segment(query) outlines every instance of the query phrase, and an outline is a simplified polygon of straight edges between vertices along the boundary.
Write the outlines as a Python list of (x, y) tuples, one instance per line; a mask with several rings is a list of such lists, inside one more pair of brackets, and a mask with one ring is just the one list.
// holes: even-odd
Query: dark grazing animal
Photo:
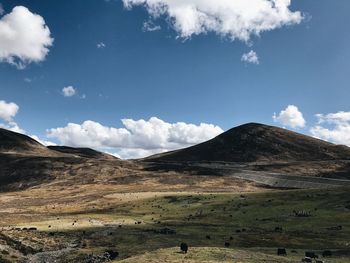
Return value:
[(181, 243), (180, 246), (181, 251), (185, 253), (185, 255), (188, 251), (188, 245), (185, 243)]
[(105, 253), (106, 253), (108, 258), (110, 259), (108, 260), (113, 260), (117, 258), (118, 256), (119, 258), (119, 252), (111, 250), (106, 250)]
[(275, 227), (275, 232), (279, 232), (279, 233), (283, 232), (283, 228), (281, 227)]
[(286, 256), (287, 254), (286, 249), (284, 248), (278, 248), (277, 251), (277, 255), (282, 256)]
[(315, 254), (315, 252), (310, 251), (306, 251), (305, 253), (305, 257), (314, 258), (314, 259), (319, 257)]

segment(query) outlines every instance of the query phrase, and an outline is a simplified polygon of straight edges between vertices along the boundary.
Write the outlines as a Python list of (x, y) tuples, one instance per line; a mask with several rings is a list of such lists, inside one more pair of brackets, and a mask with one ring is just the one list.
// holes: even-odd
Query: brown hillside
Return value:
[(144, 159), (146, 161), (169, 161), (173, 162), (196, 161), (249, 162), (266, 161), (270, 162), (283, 161), (287, 162), (296, 161), (306, 161), (337, 160), (350, 159), (350, 147), (336, 145), (301, 134), (277, 127), (254, 123), (248, 123), (229, 130), (211, 140), (188, 148), (152, 156)]

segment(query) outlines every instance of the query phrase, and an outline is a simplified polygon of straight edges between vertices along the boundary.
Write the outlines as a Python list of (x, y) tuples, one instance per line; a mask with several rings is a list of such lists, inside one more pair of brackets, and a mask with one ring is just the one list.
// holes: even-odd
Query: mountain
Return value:
[(24, 154), (37, 154), (35, 155), (47, 154), (50, 152), (47, 148), (35, 140), (25, 135), (0, 128), (0, 153)]
[(60, 180), (68, 184), (93, 182), (100, 177), (107, 178), (120, 173), (123, 168), (129, 166), (130, 164), (110, 155), (87, 148), (76, 148), (60, 146), (54, 146), (46, 147), (28, 136), (0, 128), (0, 190), (15, 190), (27, 188), (33, 186)]
[(305, 161), (345, 160), (350, 160), (350, 147), (337, 145), (281, 128), (255, 123), (249, 123), (231, 129), (208, 141), (188, 148), (160, 154), (154, 155), (144, 159), (144, 161), (161, 162), (203, 162), (208, 161), (213, 162), (236, 162), (240, 163), (259, 162), (282, 162)]

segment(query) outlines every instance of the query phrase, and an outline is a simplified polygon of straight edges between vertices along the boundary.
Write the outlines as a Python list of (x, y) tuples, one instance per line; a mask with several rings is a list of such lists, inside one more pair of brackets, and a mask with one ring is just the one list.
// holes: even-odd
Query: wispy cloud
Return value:
[(100, 49), (102, 49), (106, 47), (106, 44), (102, 42), (101, 42), (97, 44), (97, 48)]

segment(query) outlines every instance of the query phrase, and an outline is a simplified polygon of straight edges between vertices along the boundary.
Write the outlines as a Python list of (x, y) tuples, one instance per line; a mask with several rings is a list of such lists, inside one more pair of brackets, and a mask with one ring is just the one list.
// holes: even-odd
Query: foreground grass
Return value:
[[(102, 255), (107, 248), (119, 252), (118, 260), (125, 262), (299, 262), (306, 250), (313, 250), (320, 254), (323, 250), (330, 249), (336, 255), (326, 262), (349, 262), (350, 240), (350, 202), (349, 189), (330, 189), (328, 190), (307, 190), (273, 191), (258, 193), (192, 193), (188, 192), (154, 193), (110, 194), (101, 199), (87, 200), (89, 208), (84, 212), (66, 213), (63, 208), (56, 207), (56, 212), (41, 213), (41, 219), (24, 217), (22, 221), (4, 229), (3, 233), (15, 240), (19, 240), (37, 251), (62, 251), (54, 255), (58, 262), (85, 262), (88, 254)], [(189, 253), (185, 255), (180, 253), (178, 247), (181, 242), (186, 242), (190, 248)], [(287, 248), (288, 257), (279, 257), (275, 255), (278, 247)], [(10, 230), (14, 227), (22, 228), (37, 227), (37, 231)], [(293, 211), (305, 211), (308, 217), (297, 217)], [(15, 255), (18, 259), (26, 257), (20, 254)], [(13, 261), (8, 254), (2, 256)]]

